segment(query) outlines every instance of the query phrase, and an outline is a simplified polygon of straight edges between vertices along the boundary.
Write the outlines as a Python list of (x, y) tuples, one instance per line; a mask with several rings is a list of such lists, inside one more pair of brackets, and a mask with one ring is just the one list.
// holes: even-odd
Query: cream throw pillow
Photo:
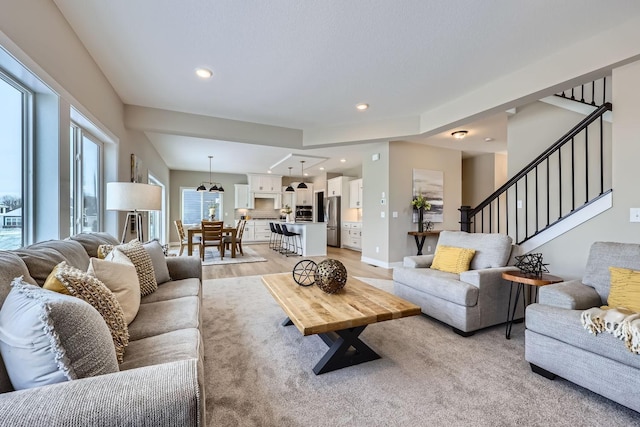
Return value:
[(459, 274), (465, 271), (468, 271), (472, 259), (475, 254), (475, 250), (466, 248), (438, 245), (436, 250), (431, 268), (434, 269), (446, 272)]
[(107, 260), (117, 260), (121, 259), (120, 255), (123, 254), (133, 263), (137, 273), (140, 286), (140, 291), (142, 296), (148, 295), (156, 291), (158, 286), (155, 276), (153, 264), (150, 256), (141, 243), (136, 238), (128, 243), (116, 246), (105, 258)]
[(126, 262), (113, 262), (91, 257), (87, 272), (97, 278), (111, 290), (120, 304), (123, 310), (127, 324), (130, 324), (135, 318), (139, 310), (141, 297), (140, 292), (140, 287), (137, 274), (134, 266), (123, 253), (122, 257), (126, 258)]

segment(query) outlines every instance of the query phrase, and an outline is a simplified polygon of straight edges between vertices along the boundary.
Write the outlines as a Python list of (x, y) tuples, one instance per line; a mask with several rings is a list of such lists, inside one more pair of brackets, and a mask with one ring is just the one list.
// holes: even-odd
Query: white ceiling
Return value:
[[(54, 0), (125, 104), (280, 126), (304, 130), (335, 127), (417, 115), (480, 87), (500, 76), (513, 72), (599, 32), (640, 14), (640, 3), (636, 0), (605, 2), (598, 0), (547, 0), (525, 1), (501, 0), (459, 0), (437, 1), (415, 0), (272, 0), (268, 1), (196, 0), (181, 2), (173, 0)], [(171, 169), (207, 171), (209, 154), (214, 155), (214, 170), (222, 172), (262, 172), (294, 150), (194, 138), (177, 134), (147, 132), (148, 137)], [(506, 150), (506, 119), (504, 114), (463, 126), (470, 132), (463, 142), (452, 141), (449, 131), (431, 138), (409, 138), (413, 141), (461, 149), (469, 154)], [(301, 150), (297, 154), (331, 157), (324, 166), (337, 172), (360, 161), (359, 146)], [(195, 67), (210, 67), (215, 76), (206, 82), (194, 76)], [(372, 106), (367, 112), (358, 112), (354, 106), (362, 101)], [(344, 165), (338, 161), (343, 155), (348, 160)], [(484, 140), (487, 136), (495, 139), (488, 144)]]

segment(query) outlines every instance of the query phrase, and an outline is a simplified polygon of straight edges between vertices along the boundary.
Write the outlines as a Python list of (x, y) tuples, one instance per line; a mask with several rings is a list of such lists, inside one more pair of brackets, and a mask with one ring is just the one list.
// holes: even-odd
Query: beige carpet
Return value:
[[(511, 340), (505, 340), (503, 325), (483, 331), (468, 338), (459, 337), (447, 327), (421, 315), (369, 325), (360, 337), (381, 355), (382, 359), (316, 376), (311, 369), (328, 349), (318, 336), (303, 337), (295, 327), (283, 327), (279, 324), (286, 316), (261, 283), (259, 276), (205, 280), (203, 306), (207, 405), (207, 425), (212, 426), (550, 426), (621, 426), (640, 425), (639, 414), (561, 379), (551, 381), (532, 373), (524, 358), (524, 324), (515, 324)], [(391, 291), (391, 280), (365, 280), (372, 285)]]

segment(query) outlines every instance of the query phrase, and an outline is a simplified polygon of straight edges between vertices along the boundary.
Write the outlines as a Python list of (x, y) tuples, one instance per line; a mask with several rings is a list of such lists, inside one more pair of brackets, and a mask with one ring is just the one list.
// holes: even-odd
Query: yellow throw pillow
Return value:
[(67, 288), (63, 285), (61, 281), (56, 277), (58, 273), (58, 264), (49, 275), (46, 280), (42, 288), (59, 293), (69, 295), (71, 295)]
[(610, 308), (624, 308), (633, 312), (640, 313), (640, 271), (616, 267), (609, 267), (611, 277), (610, 280), (610, 290), (607, 302)]
[(431, 268), (442, 271), (459, 274), (469, 270), (469, 266), (472, 259), (475, 254), (475, 250), (466, 248), (438, 245), (436, 250)]

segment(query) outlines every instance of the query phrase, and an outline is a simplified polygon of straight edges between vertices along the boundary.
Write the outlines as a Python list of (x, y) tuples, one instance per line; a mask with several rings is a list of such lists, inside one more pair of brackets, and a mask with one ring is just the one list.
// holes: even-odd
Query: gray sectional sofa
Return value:
[[(166, 259), (171, 280), (158, 286), (157, 291), (143, 297), (137, 316), (129, 325), (130, 341), (118, 372), (17, 391), (13, 390), (4, 363), (0, 359), (0, 426), (7, 426), (153, 426), (205, 426), (205, 401), (203, 371), (203, 347), (201, 330), (202, 268), (198, 257), (170, 257)], [(116, 239), (104, 233), (87, 233), (74, 236), (70, 239), (44, 242), (14, 251), (0, 251), (0, 306), (10, 292), (10, 284), (15, 277), (23, 276), (25, 282), (42, 286), (49, 272), (62, 260), (86, 272), (91, 256), (96, 257), (98, 244), (119, 244)]]
[(630, 408), (640, 412), (640, 356), (629, 351), (621, 340), (608, 333), (601, 333), (595, 336), (585, 330), (581, 322), (581, 313), (586, 309), (606, 305), (610, 287), (609, 267), (620, 267), (640, 271), (640, 245), (608, 242), (597, 242), (592, 245), (583, 278), (542, 287), (539, 291), (539, 303), (528, 306), (526, 311), (525, 358), (531, 365), (533, 371), (551, 379), (557, 375)]
[[(504, 271), (517, 270), (507, 265), (514, 247), (509, 236), (498, 234), (460, 232), (456, 231), (441, 231), (438, 241), (438, 245), (475, 249), (476, 253), (471, 261), (470, 270), (458, 274), (440, 271), (430, 268), (435, 255), (410, 256), (404, 258), (404, 266), (393, 270), (394, 293), (399, 296), (420, 306), (423, 313), (452, 326), (454, 331), (463, 336), (469, 336), (479, 329), (506, 322), (511, 286), (500, 277)], [(516, 319), (522, 318), (522, 310), (516, 313)]]

